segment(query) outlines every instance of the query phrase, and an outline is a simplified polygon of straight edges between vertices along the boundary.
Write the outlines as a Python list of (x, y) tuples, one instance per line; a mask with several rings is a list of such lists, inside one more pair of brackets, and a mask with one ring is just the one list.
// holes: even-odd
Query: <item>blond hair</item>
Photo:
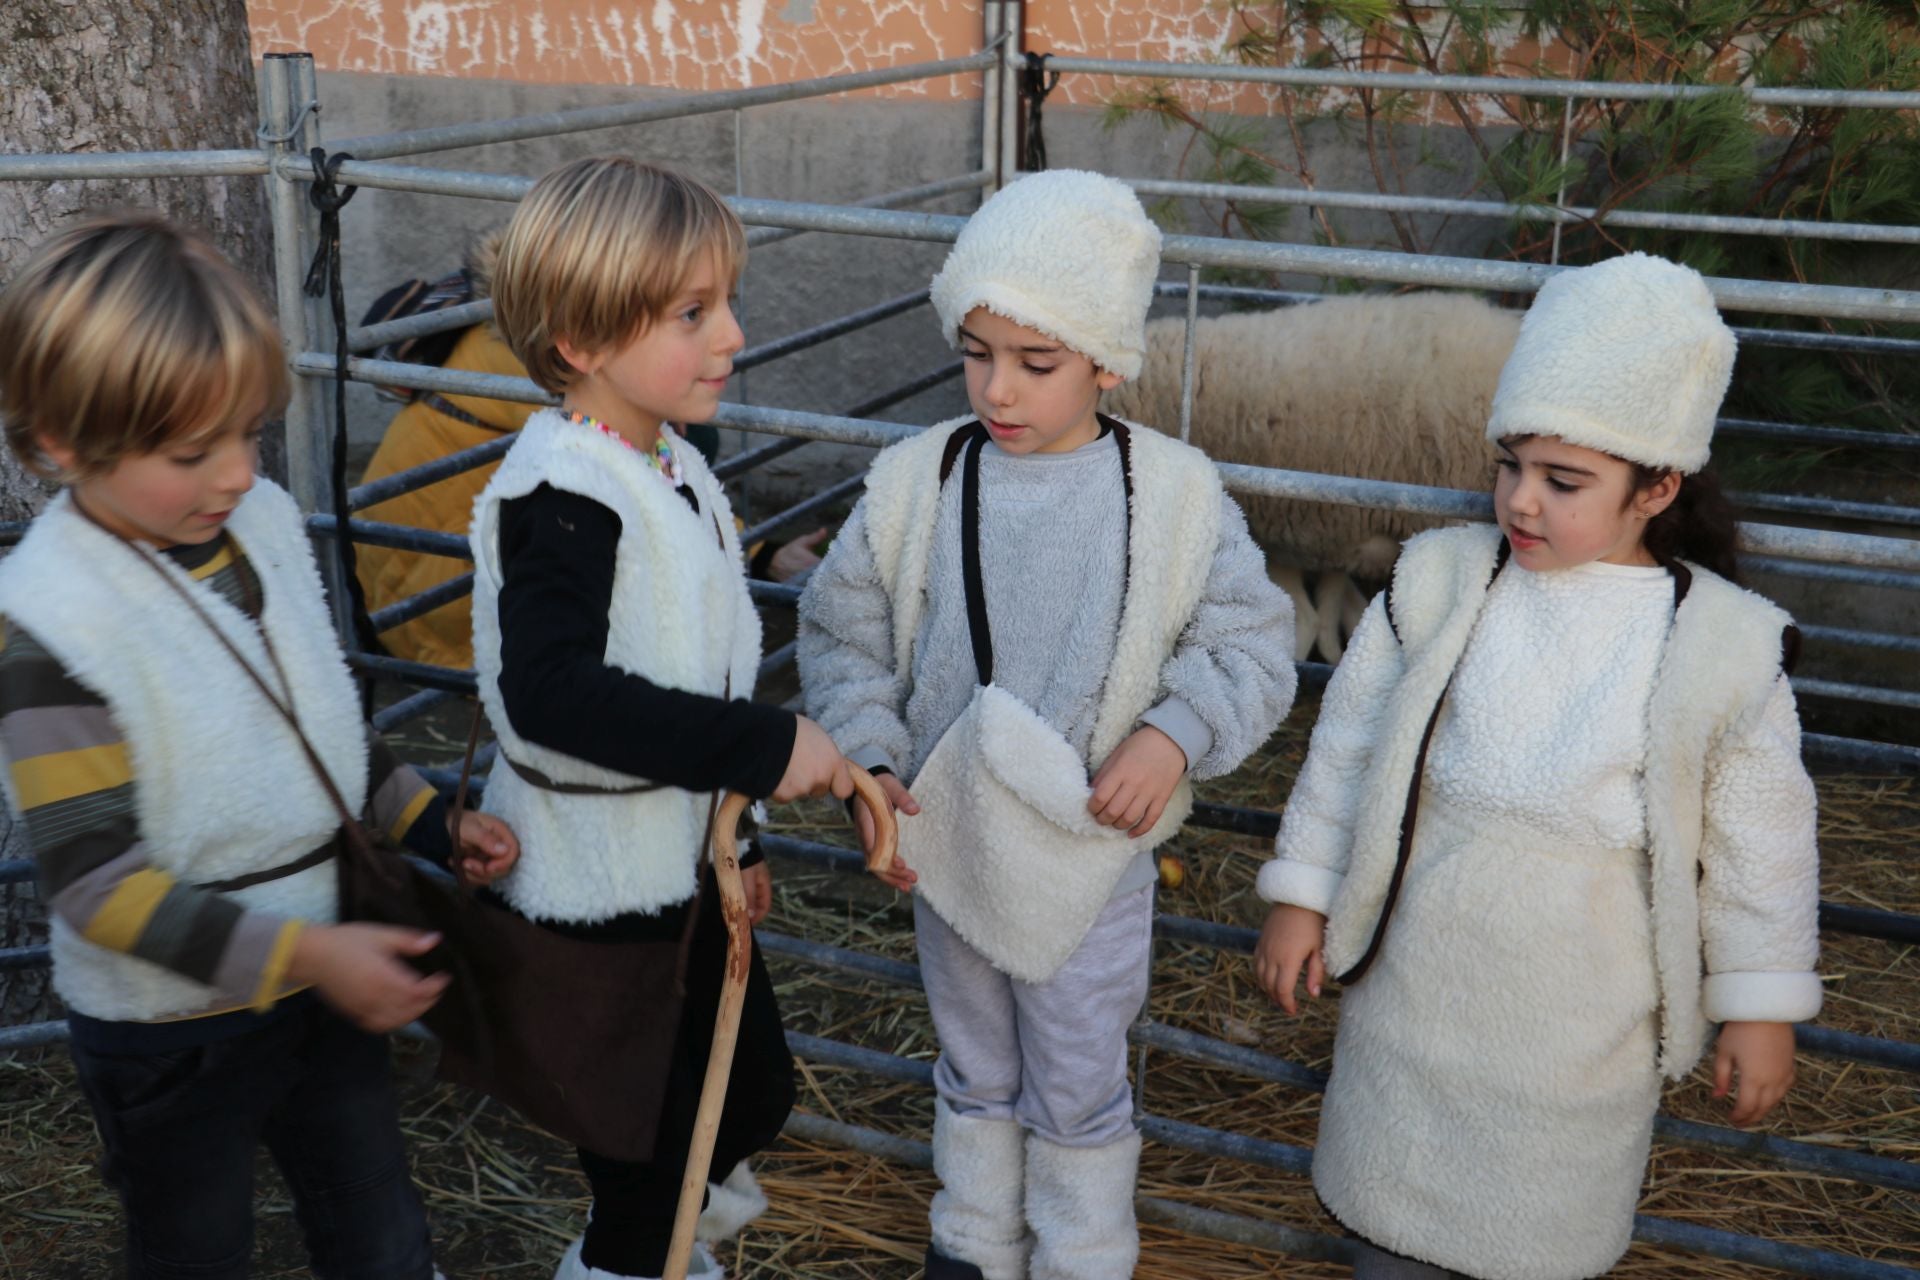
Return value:
[(717, 193), (697, 180), (620, 155), (576, 160), (544, 175), (520, 204), (499, 243), (490, 274), (496, 328), (537, 385), (557, 394), (565, 391), (577, 374), (556, 348), (559, 339), (590, 353), (633, 340), (663, 315), (702, 263), (712, 257), (727, 282), (737, 281), (747, 256), (744, 232), (736, 216)]
[[(213, 248), (194, 234), (151, 213), (125, 213), (89, 219), (43, 241), (0, 295), (0, 413), (9, 447), (28, 469), (45, 477), (73, 479), (105, 470), (125, 456), (153, 453), (167, 444), (217, 429), (258, 396), (275, 412), (286, 402), (288, 376), (275, 321), (247, 281)], [(42, 450), (44, 440), (75, 454), (74, 474), (63, 477)]]

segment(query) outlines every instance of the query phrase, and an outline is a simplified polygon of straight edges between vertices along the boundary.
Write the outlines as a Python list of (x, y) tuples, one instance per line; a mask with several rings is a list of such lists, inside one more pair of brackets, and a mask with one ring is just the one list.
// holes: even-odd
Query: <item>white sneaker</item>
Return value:
[(744, 1160), (736, 1165), (723, 1182), (709, 1182), (707, 1204), (700, 1216), (696, 1228), (696, 1239), (707, 1244), (729, 1239), (768, 1209), (768, 1200)]

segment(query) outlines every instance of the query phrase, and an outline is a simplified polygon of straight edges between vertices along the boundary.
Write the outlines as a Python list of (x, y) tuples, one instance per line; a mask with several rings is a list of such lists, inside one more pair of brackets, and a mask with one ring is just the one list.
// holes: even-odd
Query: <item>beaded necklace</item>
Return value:
[(637, 454), (651, 465), (676, 489), (684, 483), (683, 467), (675, 451), (669, 443), (670, 432), (666, 423), (661, 424), (653, 449), (649, 451), (640, 449), (607, 424), (591, 416), (578, 411), (570, 411), (567, 416), (570, 421), (596, 430)]

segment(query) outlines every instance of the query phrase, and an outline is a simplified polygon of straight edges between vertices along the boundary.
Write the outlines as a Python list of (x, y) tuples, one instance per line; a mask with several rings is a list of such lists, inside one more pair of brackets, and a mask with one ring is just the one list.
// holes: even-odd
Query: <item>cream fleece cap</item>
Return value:
[(1703, 278), (1691, 268), (1638, 252), (1556, 275), (1538, 292), (1499, 380), (1486, 433), (1489, 440), (1527, 434), (1550, 435), (1633, 462), (1690, 473), (1706, 466), (1715, 422), (1731, 376), (1736, 350), (1735, 336), (1720, 317)]
[(1130, 188), (1117, 180), (1086, 171), (1052, 170), (1024, 176), (994, 195), (972, 216), (931, 285), (931, 298), (948, 343), (959, 345), (958, 329), (976, 306), (1041, 332), (1089, 358), (1100, 368), (1129, 379), (1138, 375), (1144, 358), (1144, 325), (1158, 271), (1161, 235)]

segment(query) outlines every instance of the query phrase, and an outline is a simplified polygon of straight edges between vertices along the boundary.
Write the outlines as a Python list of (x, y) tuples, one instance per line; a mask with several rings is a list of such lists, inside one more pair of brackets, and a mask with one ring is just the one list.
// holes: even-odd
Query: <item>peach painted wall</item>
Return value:
[[(983, 0), (251, 0), (253, 53), (311, 50), (323, 71), (471, 78), (546, 84), (630, 85), (698, 92), (781, 82), (966, 55), (980, 47)], [(1233, 19), (1210, 0), (1029, 0), (1024, 11), (1027, 49), (1132, 60), (1201, 62), (1219, 59), (1233, 33)], [(1267, 114), (1280, 91), (1246, 86), (1202, 87), (1189, 81), (1185, 93), (1196, 107)], [(980, 78), (971, 74), (881, 88), (878, 95), (939, 101), (979, 97)], [(1053, 101), (1094, 106), (1105, 104), (1118, 83), (1110, 77), (1073, 76), (1063, 79)], [(1544, 52), (1516, 32), (1505, 55), (1512, 73), (1528, 72)], [(1563, 75), (1568, 69), (1564, 49), (1544, 50), (1546, 63)], [(1435, 97), (1430, 118), (1451, 123), (1457, 118)]]
[[(643, 85), (697, 91), (779, 82), (964, 55), (981, 44), (983, 0), (250, 0), (254, 54), (311, 50), (321, 70), (606, 85)], [(1203, 61), (1217, 58), (1231, 22), (1211, 0), (1034, 0), (1025, 7), (1027, 48), (1082, 55), (1147, 60)], [(921, 86), (894, 86), (883, 92), (939, 98), (978, 97), (978, 77), (968, 75)], [(1059, 88), (1066, 101), (1097, 103), (1107, 89), (1088, 77), (1073, 77)]]
[[(251, 0), (253, 54), (307, 49), (323, 71), (466, 77), (555, 84), (636, 85), (698, 91), (775, 83), (963, 55), (980, 46), (982, 20), (978, 0)], [(935, 99), (979, 96), (977, 75), (892, 87), (887, 92)]]

